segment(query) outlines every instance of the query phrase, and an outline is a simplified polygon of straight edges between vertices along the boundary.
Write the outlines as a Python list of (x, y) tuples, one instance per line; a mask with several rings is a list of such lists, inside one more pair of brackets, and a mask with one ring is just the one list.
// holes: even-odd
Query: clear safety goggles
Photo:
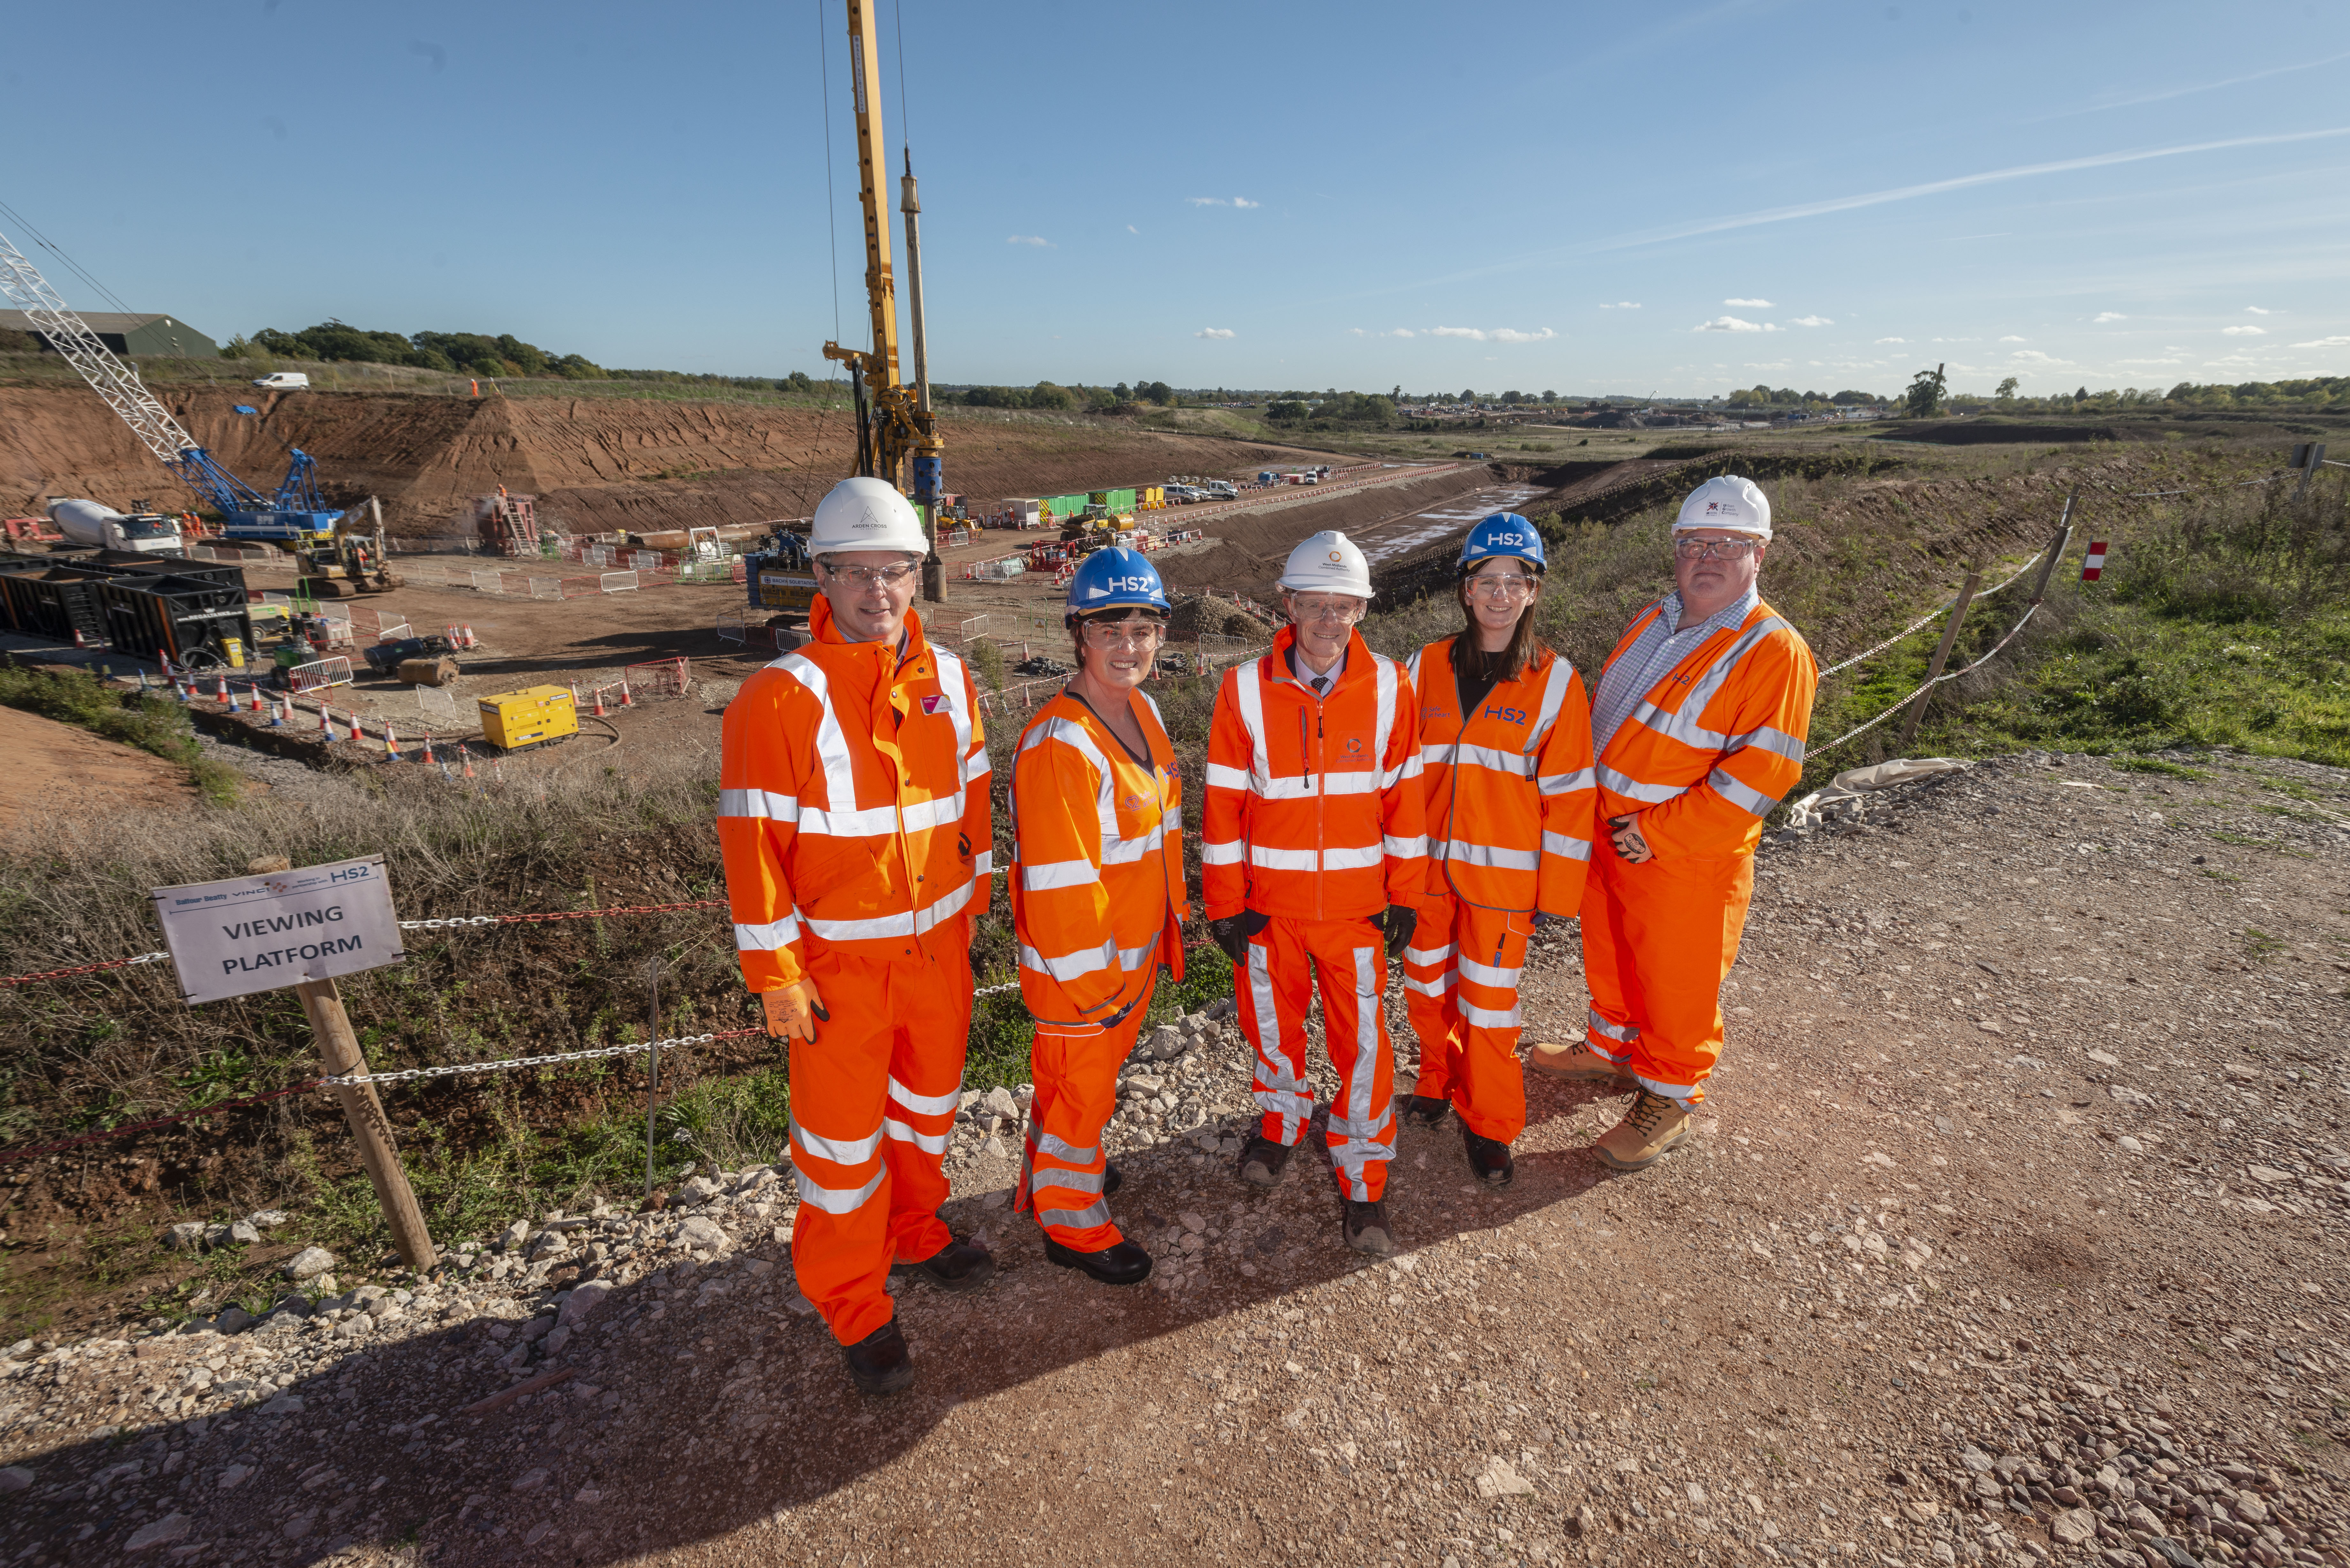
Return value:
[(1721, 559), (1734, 560), (1761, 546), (1763, 542), (1758, 539), (1709, 540), (1680, 538), (1674, 541), (1674, 553), (1682, 560)]
[(1507, 601), (1525, 598), (1533, 593), (1537, 580), (1530, 575), (1514, 572), (1499, 572), (1469, 576), (1465, 581), (1468, 593), (1473, 597)]
[(826, 562), (825, 570), (833, 580), (852, 583), (861, 587), (896, 588), (905, 584), (918, 568), (918, 563), (900, 563), (880, 566), (837, 566)]
[(1332, 621), (1350, 625), (1361, 619), (1367, 607), (1364, 600), (1352, 597), (1293, 596), (1289, 602), (1290, 614), (1296, 622)]
[(1087, 646), (1107, 651), (1123, 649), (1148, 650), (1159, 645), (1165, 639), (1167, 628), (1157, 622), (1125, 621), (1117, 623), (1087, 622), (1081, 628)]

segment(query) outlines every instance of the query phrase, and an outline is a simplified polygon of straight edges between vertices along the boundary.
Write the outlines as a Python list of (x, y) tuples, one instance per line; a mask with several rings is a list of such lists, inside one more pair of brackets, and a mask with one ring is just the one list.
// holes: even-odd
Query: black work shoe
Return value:
[(1417, 1125), (1430, 1127), (1440, 1126), (1451, 1107), (1448, 1098), (1414, 1094), (1407, 1097), (1403, 1111), (1404, 1120)]
[(1115, 1163), (1106, 1161), (1101, 1193), (1104, 1198), (1114, 1196), (1123, 1185), (1122, 1174)]
[(1080, 1251), (1063, 1245), (1048, 1237), (1045, 1240), (1046, 1261), (1059, 1266), (1078, 1270), (1099, 1282), (1118, 1287), (1141, 1284), (1152, 1272), (1153, 1260), (1148, 1251), (1133, 1242), (1123, 1241), (1108, 1248), (1095, 1251)]
[(951, 1238), (948, 1243), (929, 1259), (912, 1262), (894, 1262), (889, 1272), (897, 1277), (920, 1276), (939, 1288), (952, 1291), (976, 1290), (993, 1277), (996, 1266), (991, 1253), (976, 1242)]
[(1258, 1189), (1270, 1189), (1277, 1185), (1292, 1148), (1257, 1133), (1252, 1134), (1241, 1152), (1237, 1173), (1243, 1181)]
[(1379, 1257), (1393, 1256), (1397, 1247), (1383, 1200), (1357, 1201), (1349, 1199), (1345, 1202), (1344, 1238), (1347, 1248)]
[(887, 1394), (903, 1388), (912, 1382), (914, 1375), (910, 1350), (894, 1319), (856, 1344), (842, 1347), (851, 1379), (860, 1392), (870, 1395)]
[(1463, 1127), (1464, 1143), (1468, 1162), (1475, 1178), (1486, 1186), (1498, 1188), (1510, 1185), (1515, 1170), (1510, 1144), (1480, 1136)]

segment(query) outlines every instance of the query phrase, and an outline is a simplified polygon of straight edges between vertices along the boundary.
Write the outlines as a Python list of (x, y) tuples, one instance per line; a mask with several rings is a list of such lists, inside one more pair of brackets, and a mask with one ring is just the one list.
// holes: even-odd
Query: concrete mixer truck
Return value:
[(46, 512), (69, 543), (113, 550), (161, 555), (181, 555), (184, 548), (181, 524), (176, 517), (149, 513), (127, 515), (88, 499), (67, 499), (49, 502)]

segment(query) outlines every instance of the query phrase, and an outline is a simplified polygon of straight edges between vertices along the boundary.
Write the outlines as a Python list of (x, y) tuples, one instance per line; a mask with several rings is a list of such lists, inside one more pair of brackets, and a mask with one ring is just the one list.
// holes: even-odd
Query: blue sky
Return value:
[[(2350, 63), (2350, 7), (2303, 3), (1900, 4), (1184, 4), (879, 0), (889, 165), (910, 130), (921, 176), (931, 369), (945, 380), (1704, 394), (1757, 383), (1890, 391), (1942, 360), (1958, 389), (1985, 391), (2012, 373), (2028, 392), (2350, 373), (2350, 114), (2336, 88)], [(173, 312), (217, 337), (338, 317), (370, 328), (504, 331), (602, 363), (751, 374), (823, 373), (822, 341), (865, 337), (843, 6), (835, 0), (756, 5), (323, 4), (323, 0), (94, 1), (14, 16), (0, 93), (22, 116), (0, 195), (135, 309)], [(52, 279), (84, 309), (106, 305), (59, 265)], [(829, 72), (833, 224), (829, 224), (823, 64)], [(91, 85), (61, 91), (58, 61), (81, 61)]]

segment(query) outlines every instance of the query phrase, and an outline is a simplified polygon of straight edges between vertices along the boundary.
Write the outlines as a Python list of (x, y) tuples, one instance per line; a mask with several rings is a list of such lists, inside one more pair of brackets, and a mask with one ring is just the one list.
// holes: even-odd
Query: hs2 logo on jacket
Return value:
[(1524, 710), (1513, 707), (1488, 706), (1483, 710), (1483, 716), (1497, 719), (1503, 722), (1523, 726), (1527, 722), (1528, 715)]

